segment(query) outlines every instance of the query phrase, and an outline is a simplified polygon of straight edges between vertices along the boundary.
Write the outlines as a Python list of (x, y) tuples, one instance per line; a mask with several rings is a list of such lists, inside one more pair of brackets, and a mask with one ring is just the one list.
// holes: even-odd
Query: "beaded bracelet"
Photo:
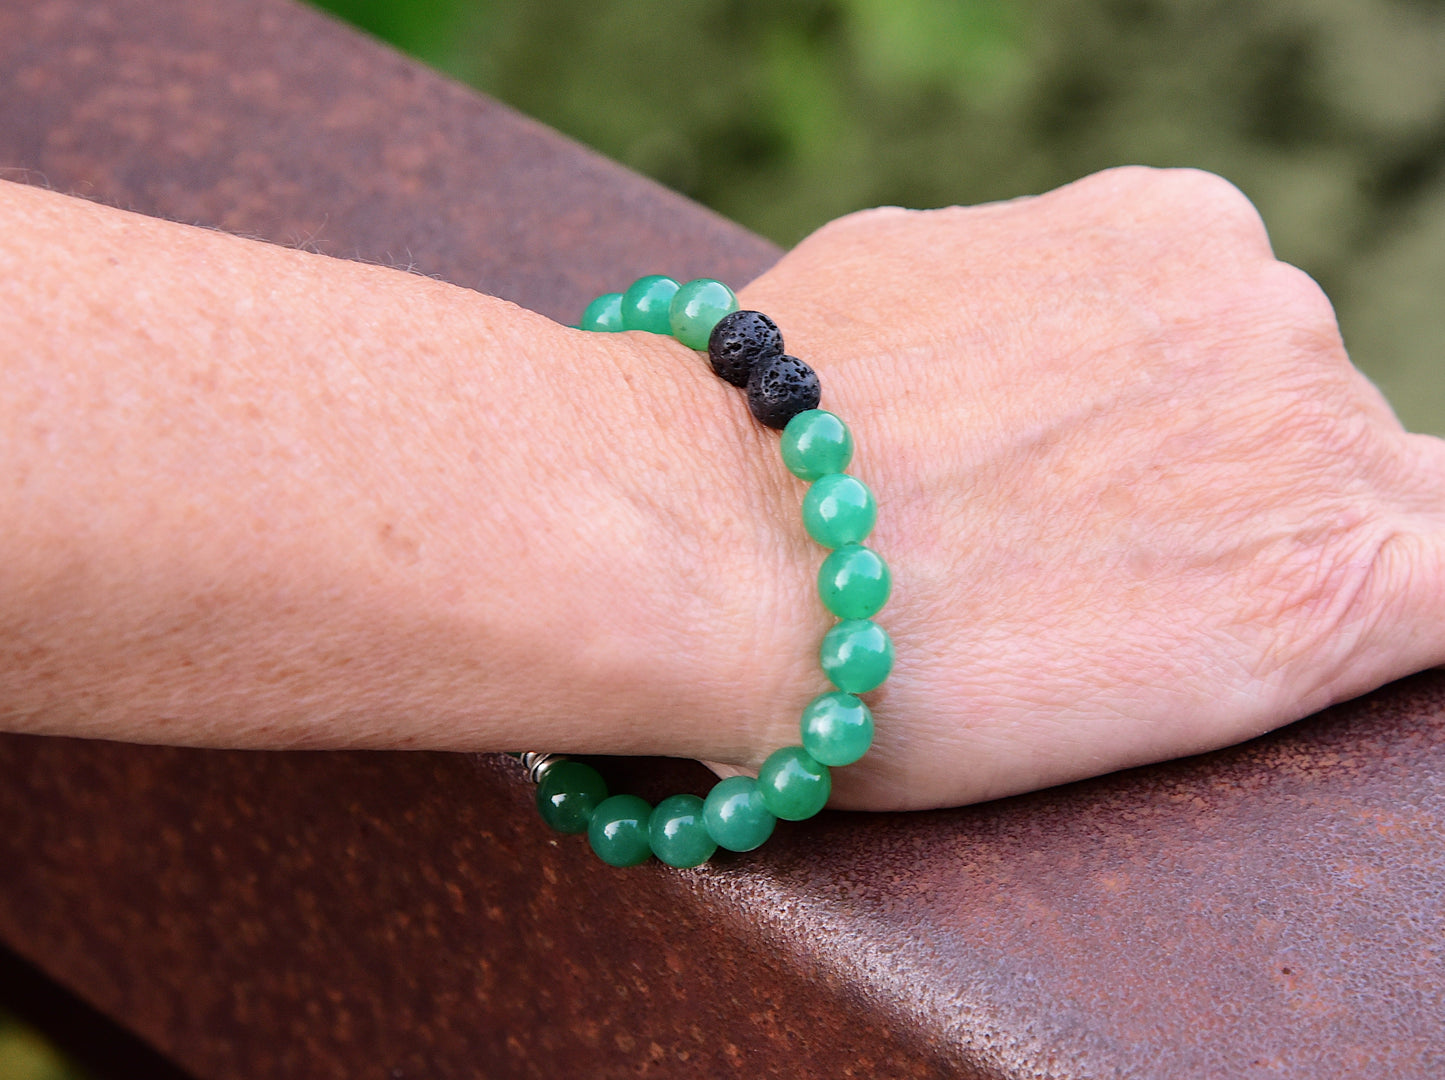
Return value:
[(821, 603), (840, 620), (824, 635), (820, 650), (821, 670), (837, 689), (818, 695), (801, 713), (801, 745), (780, 748), (765, 760), (756, 779), (739, 775), (718, 781), (704, 800), (690, 793), (671, 796), (653, 807), (635, 794), (610, 795), (603, 777), (589, 765), (554, 754), (518, 754), (537, 788), (537, 805), (546, 823), (566, 834), (586, 833), (596, 855), (613, 866), (639, 865), (653, 855), (674, 867), (694, 867), (708, 860), (719, 847), (739, 852), (755, 849), (771, 836), (778, 818), (797, 821), (813, 817), (826, 803), (831, 791), (830, 768), (854, 763), (866, 753), (873, 738), (873, 718), (859, 695), (881, 686), (893, 667), (893, 645), (887, 632), (871, 620), (890, 596), (891, 579), (887, 564), (862, 542), (873, 528), (876, 512), (872, 493), (864, 483), (843, 472), (853, 456), (852, 433), (836, 415), (817, 408), (822, 393), (817, 376), (808, 364), (784, 353), (782, 335), (772, 320), (758, 312), (741, 310), (731, 289), (716, 280), (700, 279), (683, 284), (659, 274), (639, 278), (625, 292), (602, 295), (587, 306), (578, 328), (593, 331), (638, 330), (670, 335), (693, 350), (706, 350), (716, 375), (746, 390), (751, 413), (763, 424), (783, 431), (780, 454), (788, 470), (811, 485), (801, 504), (807, 534), (830, 551), (817, 575)]

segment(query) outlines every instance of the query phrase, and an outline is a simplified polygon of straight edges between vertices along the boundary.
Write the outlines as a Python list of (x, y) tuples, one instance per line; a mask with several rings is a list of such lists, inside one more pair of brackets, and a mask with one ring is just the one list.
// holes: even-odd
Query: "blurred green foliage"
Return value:
[(1024, 9), (1006, 0), (643, 0), (628, 3), (474, 2), (452, 0), (324, 0), (322, 5), (440, 68), (785, 244), (824, 220), (881, 199), (922, 204), (954, 201), (960, 171), (949, 164), (963, 145), (956, 136), (962, 114), (973, 115), (1020, 81), (1028, 35)]
[(65, 1060), (34, 1030), (5, 1015), (0, 1013), (0, 1080), (85, 1080), (85, 1073)]
[(1113, 164), (1193, 165), (1233, 179), (1260, 206), (1280, 255), (1314, 273), (1335, 300), (1353, 356), (1385, 388), (1411, 426), (1445, 433), (1445, 379), (1439, 358), (1445, 338), (1445, 101), (1445, 3), (1436, 0), (586, 0), (320, 0), (323, 6), (426, 61), (785, 245), (834, 216), (877, 203), (923, 206), (984, 201), (1040, 191)]
[[(1382, 385), (1409, 427), (1445, 432), (1445, 0), (317, 0), (321, 7), (786, 246), (832, 217), (873, 204), (928, 206), (986, 201), (1044, 190), (1121, 162), (1204, 167), (1235, 180), (1260, 208), (1281, 256), (1313, 273), (1332, 294), (1355, 361)], [(74, 1080), (77, 1076), (29, 1029), (0, 1015), (0, 1080)]]
[[(1261, 209), (1280, 255), (1312, 272), (1332, 294), (1355, 361), (1382, 385), (1409, 427), (1445, 432), (1445, 0), (317, 0), (321, 7), (786, 246), (832, 217), (872, 204), (927, 206), (985, 201), (1045, 190), (1097, 169), (1126, 162), (1214, 169), (1239, 184)], [(30, 1029), (0, 1016), (0, 1080), (80, 1080)]]

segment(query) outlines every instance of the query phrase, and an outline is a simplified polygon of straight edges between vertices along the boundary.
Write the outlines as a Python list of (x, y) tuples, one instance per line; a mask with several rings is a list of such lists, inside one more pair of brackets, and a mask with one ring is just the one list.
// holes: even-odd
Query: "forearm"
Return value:
[(130, 215), (22, 187), (0, 187), (0, 333), (9, 344), (0, 417), (7, 435), (0, 499), (0, 710), (9, 729), (210, 745), (631, 749), (689, 749), (677, 713), (719, 710), (736, 672), (717, 660), (766, 601), (755, 584), (773, 547), (784, 483), (739, 404), (675, 343), (636, 335), (580, 335), (506, 303), (405, 273), (329, 259)]
[[(233, 746), (384, 746), (662, 753), (751, 766), (796, 739), (799, 711), (826, 686), (815, 660), (827, 619), (811, 584), (821, 554), (798, 526), (801, 489), (734, 392), (677, 342), (644, 334), (582, 335), (495, 300), (410, 275), (257, 244), (0, 184), (0, 332), (6, 345), (0, 509), (0, 724), (20, 730)], [(971, 209), (857, 214), (818, 231), (746, 290), (742, 303), (773, 315), (859, 440), (853, 469), (876, 490), (881, 513), (869, 542), (889, 561), (896, 587), (882, 617), (899, 650), (895, 671), (870, 698), (878, 734), (865, 762), (837, 774), (835, 802), (869, 808), (940, 806), (994, 797), (1236, 741), (1445, 658), (1439, 615), (1445, 592), (1444, 442), (1405, 434), (1378, 393), (1348, 364), (1328, 303), (1309, 280), (1274, 260), (1257, 214), (1234, 188), (1206, 174), (1123, 169), (1032, 199)]]

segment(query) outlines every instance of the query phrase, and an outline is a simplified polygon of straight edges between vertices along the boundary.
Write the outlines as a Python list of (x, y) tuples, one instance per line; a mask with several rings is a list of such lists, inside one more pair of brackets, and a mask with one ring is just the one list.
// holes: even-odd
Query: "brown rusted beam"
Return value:
[[(573, 1071), (589, 1076), (1137, 1077), (1440, 1077), (1445, 1062), (1445, 674), (1422, 675), (1241, 748), (980, 807), (917, 815), (830, 815), (784, 831), (762, 852), (690, 873), (601, 867), (578, 841), (548, 835), (529, 808), (530, 793), (508, 759), (440, 754), (203, 752), (21, 737), (0, 738), (0, 939), (200, 1077), (510, 1077)], [(17, 0), (0, 7), (0, 163), (8, 175), (143, 211), (431, 273), (569, 320), (591, 294), (647, 271), (747, 280), (777, 256), (771, 246), (685, 201), (285, 0)], [(700, 780), (689, 765), (632, 764), (665, 790)]]

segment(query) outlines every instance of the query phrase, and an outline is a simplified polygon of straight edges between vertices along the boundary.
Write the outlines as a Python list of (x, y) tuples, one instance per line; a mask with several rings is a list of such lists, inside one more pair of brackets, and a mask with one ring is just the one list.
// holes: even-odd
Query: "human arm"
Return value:
[[(7, 193), (6, 217), (37, 215), (5, 240), (5, 320), (16, 378), (3, 406), (12, 442), (1, 602), (7, 725), (11, 728), (212, 745), (403, 746), (667, 753), (750, 766), (794, 736), (797, 711), (820, 687), (813, 652), (826, 622), (809, 580), (819, 556), (795, 523), (802, 487), (776, 464), (776, 437), (752, 425), (736, 396), (675, 343), (639, 335), (583, 336), (496, 301), (418, 278), (138, 219), (28, 191)], [(1406, 435), (1344, 356), (1326, 303), (1302, 276), (1273, 262), (1257, 218), (1233, 189), (1200, 174), (1108, 173), (1038, 199), (964, 210), (860, 214), (822, 230), (742, 294), (743, 303), (768, 312), (823, 377), (824, 404), (851, 422), (861, 447), (854, 468), (879, 494), (876, 545), (894, 567), (895, 599), (880, 617), (899, 645), (898, 671), (873, 699), (880, 731), (872, 754), (834, 779), (842, 805), (901, 808), (972, 801), (1230, 743), (1441, 659), (1442, 455), (1437, 441)]]
[[(726, 638), (731, 590), (757, 554), (740, 550), (779, 515), (757, 503), (782, 494), (757, 467), (765, 440), (709, 375), (655, 339), (579, 334), (512, 305), (408, 273), (331, 259), (120, 212), (31, 188), (1, 184), (0, 338), (7, 342), (0, 425), (7, 434), (0, 485), (0, 708), (10, 730), (219, 746), (520, 748), (557, 745), (603, 751), (693, 752), (677, 703), (712, 711), (708, 653), (735, 650)], [(697, 522), (736, 526), (699, 564)]]
[(863, 430), (859, 468), (881, 491), (877, 545), (895, 567), (895, 600), (883, 614), (898, 643), (898, 670), (878, 695), (884, 733), (867, 759), (835, 776), (837, 795), (850, 805), (934, 806), (989, 798), (1227, 745), (1267, 731), (1445, 658), (1445, 442), (1404, 431), (1379, 393), (1348, 361), (1329, 302), (1307, 275), (1274, 259), (1259, 215), (1233, 186), (1204, 172), (1125, 169), (1101, 173), (1035, 199), (917, 214), (878, 210), (828, 225), (750, 289), (747, 299), (788, 325), (802, 355), (829, 356), (833, 406)]

